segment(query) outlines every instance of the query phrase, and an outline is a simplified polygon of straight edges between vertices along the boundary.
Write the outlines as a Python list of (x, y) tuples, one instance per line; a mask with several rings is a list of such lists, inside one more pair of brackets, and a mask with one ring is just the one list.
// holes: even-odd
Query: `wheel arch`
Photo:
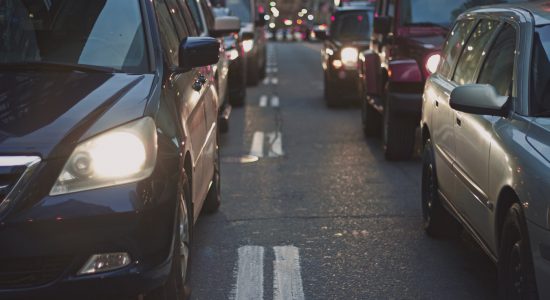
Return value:
[(495, 218), (495, 240), (497, 247), (500, 243), (503, 225), (507, 215), (508, 211), (513, 204), (521, 204), (519, 197), (512, 187), (508, 186), (504, 186), (501, 190), (499, 194), (498, 199), (496, 203)]

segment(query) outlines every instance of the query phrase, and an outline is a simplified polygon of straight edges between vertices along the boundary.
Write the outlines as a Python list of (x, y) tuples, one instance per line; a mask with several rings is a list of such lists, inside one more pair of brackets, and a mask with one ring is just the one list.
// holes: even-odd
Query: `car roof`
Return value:
[(372, 11), (375, 9), (374, 4), (366, 2), (353, 2), (349, 3), (346, 3), (348, 4), (342, 6), (336, 7), (335, 12), (336, 13), (344, 12), (357, 11), (362, 11), (366, 10), (368, 11)]
[(534, 26), (545, 25), (550, 24), (550, 1), (538, 1), (536, 2), (531, 2), (515, 3), (494, 5), (490, 7), (486, 6), (480, 7), (469, 11), (469, 13), (495, 13), (502, 12), (510, 10), (523, 10), (528, 12), (534, 17)]

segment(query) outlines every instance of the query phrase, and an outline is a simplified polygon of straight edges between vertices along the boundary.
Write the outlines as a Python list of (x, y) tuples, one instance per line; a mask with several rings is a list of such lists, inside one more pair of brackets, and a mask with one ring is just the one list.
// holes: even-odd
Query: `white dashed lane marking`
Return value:
[(235, 300), (242, 300), (263, 299), (264, 294), (263, 285), (264, 273), (263, 275), (264, 248), (257, 246), (243, 246), (238, 249), (238, 265), (236, 275), (237, 278), (234, 293)]
[(264, 132), (256, 131), (253, 136), (252, 141), (250, 152), (249, 154), (258, 158), (267, 157), (274, 158), (284, 156), (282, 137), (282, 133), (278, 131), (265, 133)]
[(298, 248), (293, 246), (279, 246), (273, 248), (275, 253), (275, 261), (273, 262), (274, 268), (274, 281), (273, 286), (274, 292), (273, 299), (276, 300), (304, 300), (304, 295), (302, 283), (300, 263), (299, 252)]

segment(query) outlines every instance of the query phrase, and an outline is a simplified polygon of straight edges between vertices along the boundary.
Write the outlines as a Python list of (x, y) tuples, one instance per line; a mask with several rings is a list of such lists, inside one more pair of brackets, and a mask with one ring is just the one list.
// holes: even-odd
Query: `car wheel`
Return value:
[(392, 111), (391, 105), (387, 99), (386, 101), (386, 105), (384, 109), (383, 126), (383, 140), (385, 159), (392, 161), (409, 159), (412, 155), (414, 148), (415, 133), (416, 127), (415, 122), (409, 117), (399, 115)]
[(499, 292), (499, 299), (537, 299), (537, 291), (535, 279), (532, 259), (525, 219), (520, 205), (516, 203), (511, 206), (509, 210), (503, 225), (500, 242), (500, 255), (498, 264)]
[(423, 227), (424, 229), (429, 236), (437, 238), (456, 235), (459, 231), (461, 227), (458, 223), (443, 206), (439, 194), (439, 187), (436, 172), (433, 148), (430, 138), (425, 143), (423, 155), (422, 178), (421, 192), (422, 198)]
[(192, 236), (192, 230), (193, 226), (192, 217), (188, 204), (190, 201), (190, 195), (187, 182), (186, 180), (182, 192), (180, 192), (178, 198), (178, 208), (174, 235), (173, 254), (171, 269), (169, 276), (165, 284), (160, 288), (147, 295), (144, 299), (149, 300), (155, 300), (162, 299), (173, 300), (188, 299), (191, 291), (189, 286), (191, 259), (190, 253)]
[(229, 103), (234, 107), (240, 107), (244, 106), (245, 102), (246, 94), (246, 83), (243, 79), (242, 85), (238, 91), (230, 95), (229, 99)]
[(361, 110), (362, 116), (362, 123), (364, 135), (367, 137), (379, 136), (381, 132), (381, 117), (378, 111), (368, 103), (367, 99), (363, 99), (361, 103), (362, 103), (361, 107), (362, 111)]
[(221, 181), (220, 170), (219, 147), (217, 144), (216, 147), (214, 162), (214, 173), (211, 186), (206, 198), (203, 209), (205, 213), (209, 214), (214, 213), (218, 210), (221, 203), (221, 192), (220, 194), (221, 187), (220, 183)]

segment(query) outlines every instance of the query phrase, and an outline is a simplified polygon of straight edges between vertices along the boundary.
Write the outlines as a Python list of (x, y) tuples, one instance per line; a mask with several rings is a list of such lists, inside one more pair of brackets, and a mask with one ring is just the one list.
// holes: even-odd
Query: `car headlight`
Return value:
[(247, 53), (251, 51), (254, 45), (254, 41), (253, 39), (243, 40), (243, 50)]
[(359, 54), (357, 49), (355, 48), (350, 47), (346, 47), (341, 50), (341, 59), (343, 63), (346, 67), (356, 67), (357, 65), (358, 58)]
[(430, 73), (428, 74), (432, 74), (436, 72), (441, 59), (441, 55), (439, 54), (431, 54), (426, 61), (426, 66), (425, 64), (426, 70)]
[(152, 118), (146, 117), (108, 131), (83, 142), (77, 146), (69, 158), (51, 190), (50, 195), (57, 195), (117, 185), (141, 180), (150, 176), (155, 166), (157, 153), (157, 138), (155, 122)]

